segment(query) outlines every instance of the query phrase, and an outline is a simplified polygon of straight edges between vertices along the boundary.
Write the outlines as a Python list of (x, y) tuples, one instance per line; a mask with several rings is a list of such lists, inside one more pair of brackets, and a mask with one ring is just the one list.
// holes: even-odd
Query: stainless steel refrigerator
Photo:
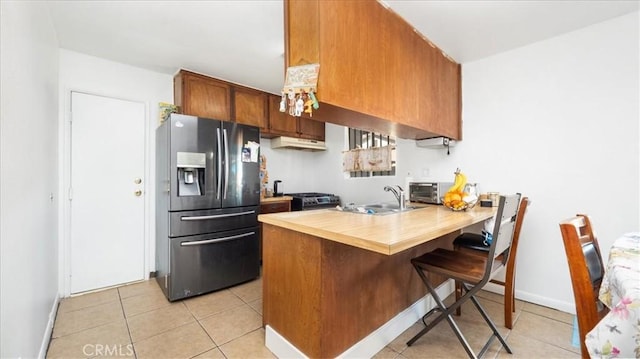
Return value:
[(260, 197), (259, 164), (259, 128), (236, 123), (176, 114), (172, 114), (156, 131), (156, 277), (167, 298), (172, 301), (232, 286), (259, 277), (259, 228), (257, 219)]

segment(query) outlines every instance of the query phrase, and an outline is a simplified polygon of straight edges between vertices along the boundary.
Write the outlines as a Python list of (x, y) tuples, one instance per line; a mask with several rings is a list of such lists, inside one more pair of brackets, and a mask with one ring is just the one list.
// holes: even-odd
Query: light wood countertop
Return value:
[(476, 207), (467, 211), (455, 212), (445, 207), (437, 205), (427, 205), (423, 207), (401, 213), (382, 215), (372, 215), (337, 211), (329, 209), (276, 213), (259, 215), (259, 221), (265, 223), (372, 251), (388, 255), (392, 255), (415, 246), (490, 218), (495, 214), (497, 207)]
[(278, 202), (287, 201), (291, 201), (293, 198), (290, 196), (280, 196), (278, 197), (271, 197), (261, 198), (260, 201), (261, 204), (265, 203)]

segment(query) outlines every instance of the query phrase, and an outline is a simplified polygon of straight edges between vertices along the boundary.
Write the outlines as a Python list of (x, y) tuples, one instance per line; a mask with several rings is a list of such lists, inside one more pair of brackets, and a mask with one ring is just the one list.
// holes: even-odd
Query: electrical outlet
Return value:
[(422, 168), (422, 177), (428, 177), (430, 174), (430, 169), (428, 168)]

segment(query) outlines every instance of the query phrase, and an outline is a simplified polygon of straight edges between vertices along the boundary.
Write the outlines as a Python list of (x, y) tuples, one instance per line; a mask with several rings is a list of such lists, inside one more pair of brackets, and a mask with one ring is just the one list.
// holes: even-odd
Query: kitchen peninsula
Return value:
[[(291, 212), (260, 215), (259, 219), (263, 224), (263, 319), (267, 334), (267, 346), (269, 347), (269, 333), (273, 331), (306, 356), (314, 358), (339, 356), (425, 296), (427, 292), (410, 263), (410, 259), (439, 247), (451, 248), (452, 240), (466, 227), (493, 217), (496, 208), (476, 208), (463, 212), (455, 212), (441, 206), (431, 205), (409, 211), (387, 215), (372, 215), (326, 210)], [(277, 354), (278, 348), (269, 348)]]

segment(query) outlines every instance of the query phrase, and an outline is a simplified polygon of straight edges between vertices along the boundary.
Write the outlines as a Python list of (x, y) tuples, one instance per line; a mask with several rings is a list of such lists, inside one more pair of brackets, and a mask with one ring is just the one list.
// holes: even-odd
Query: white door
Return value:
[(145, 150), (145, 107), (143, 103), (73, 92), (71, 96), (71, 212), (70, 235), (71, 239), (70, 268), (70, 290), (72, 294), (144, 279), (144, 197), (145, 181), (143, 177), (145, 170), (144, 156)]

